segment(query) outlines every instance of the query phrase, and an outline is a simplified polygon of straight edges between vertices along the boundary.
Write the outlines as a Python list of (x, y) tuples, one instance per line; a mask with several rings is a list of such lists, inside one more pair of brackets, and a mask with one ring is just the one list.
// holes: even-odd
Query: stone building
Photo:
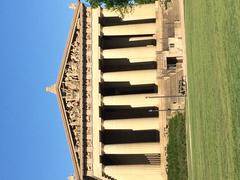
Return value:
[(164, 13), (160, 3), (156, 1), (156, 4), (140, 5), (136, 6), (122, 18), (117, 12), (100, 8), (93, 9), (78, 2), (70, 6), (75, 11), (58, 77), (55, 84), (47, 88), (47, 91), (54, 93), (57, 97), (69, 146), (74, 168), (74, 176), (69, 177), (69, 179), (83, 180), (92, 179), (117, 180), (163, 180), (167, 179), (166, 147), (167, 143), (167, 119), (172, 112), (158, 110), (182, 106), (181, 101), (173, 98), (160, 100), (157, 96), (169, 96), (179, 94), (177, 90), (179, 78), (182, 78), (182, 70), (181, 66), (182, 60), (181, 33), (180, 22), (177, 15), (173, 17), (171, 22), (169, 17)]

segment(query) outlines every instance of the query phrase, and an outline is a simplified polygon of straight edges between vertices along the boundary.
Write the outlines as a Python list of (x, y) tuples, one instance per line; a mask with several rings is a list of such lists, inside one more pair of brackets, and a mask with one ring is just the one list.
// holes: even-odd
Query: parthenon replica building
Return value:
[[(64, 127), (74, 167), (74, 175), (68, 179), (81, 180), (95, 179), (104, 180), (167, 180), (167, 155), (166, 151), (168, 140), (167, 135), (168, 130), (167, 120), (172, 114), (168, 109), (174, 109), (183, 107), (183, 102), (175, 96), (180, 94), (178, 81), (183, 77), (182, 66), (183, 58), (182, 53), (182, 35), (179, 16), (175, 11), (165, 13), (159, 0), (155, 4), (139, 5), (134, 6), (130, 12), (121, 17), (118, 12), (106, 9), (86, 7), (79, 1), (71, 6), (74, 10), (74, 15), (62, 62), (56, 83), (46, 90), (56, 94), (63, 120)], [(174, 96), (171, 98), (157, 98), (164, 96)]]

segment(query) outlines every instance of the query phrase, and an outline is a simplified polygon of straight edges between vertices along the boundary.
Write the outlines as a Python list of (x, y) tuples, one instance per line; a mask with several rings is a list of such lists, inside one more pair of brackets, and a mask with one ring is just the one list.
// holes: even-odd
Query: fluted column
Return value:
[(143, 36), (131, 37), (130, 36), (129, 41), (137, 41), (146, 40), (150, 40), (155, 39), (155, 38), (154, 34), (153, 36)]
[(155, 129), (159, 129), (159, 118), (133, 118), (131, 119), (123, 119), (109, 120), (105, 120), (103, 123), (104, 129), (127, 129), (138, 130)]
[(103, 101), (104, 105), (129, 105), (133, 107), (139, 107), (154, 106), (158, 106), (159, 102), (159, 99), (155, 98), (145, 98), (149, 96), (154, 96), (158, 95), (155, 93), (151, 93), (153, 94), (141, 94), (123, 95), (109, 96), (103, 97)]
[(156, 153), (160, 153), (160, 143), (129, 143), (125, 144), (120, 144), (108, 145), (104, 145), (104, 153), (107, 154), (145, 154)]
[[(124, 21), (135, 20), (152, 19), (156, 18), (156, 15), (155, 4), (147, 4), (143, 6), (139, 5), (134, 7), (129, 13), (125, 13), (123, 18), (121, 19)], [(103, 17), (116, 17), (120, 16), (119, 13), (120, 12), (109, 10), (111, 9), (103, 9), (102, 11)]]
[(129, 81), (131, 85), (136, 84), (147, 84), (156, 83), (157, 79), (157, 71), (154, 69), (150, 70), (144, 70), (128, 71), (114, 72), (104, 73), (102, 77), (105, 82), (109, 81), (110, 82), (116, 82)]
[(130, 62), (135, 61), (130, 59), (152, 59), (151, 60), (155, 59), (156, 61), (156, 46), (154, 46), (150, 45), (152, 46), (138, 47), (125, 48), (107, 49), (102, 51), (103, 58), (107, 59), (120, 58), (127, 58), (131, 60), (130, 61)]
[(104, 36), (112, 36), (129, 35), (138, 35), (155, 34), (156, 32), (156, 23), (142, 23), (144, 24), (139, 24), (125, 25), (107, 26), (102, 28), (102, 32)]
[(150, 174), (139, 175), (137, 174), (133, 175), (129, 175), (123, 174), (125, 175), (119, 175), (119, 174), (114, 176), (110, 176), (118, 180), (136, 180), (134, 179), (141, 180), (167, 180), (165, 179), (161, 176), (161, 174), (151, 175), (152, 174), (148, 175)]
[[(148, 175), (160, 175), (160, 165), (112, 165), (110, 166), (106, 166), (104, 167), (104, 171), (105, 173), (110, 175), (114, 177), (114, 176), (123, 175), (132, 175), (136, 177), (137, 176)], [(148, 177), (147, 179), (149, 179)]]

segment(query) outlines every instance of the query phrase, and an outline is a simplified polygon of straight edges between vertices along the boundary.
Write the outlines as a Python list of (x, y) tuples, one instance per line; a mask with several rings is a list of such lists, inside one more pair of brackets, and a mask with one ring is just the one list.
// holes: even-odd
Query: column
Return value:
[[(139, 177), (143, 175), (160, 175), (160, 165), (113, 165), (109, 166), (105, 166), (104, 168), (104, 172), (109, 175), (113, 177), (115, 177), (119, 175), (131, 175), (137, 177)], [(149, 179), (148, 177), (147, 179)]]
[(154, 106), (158, 106), (159, 104), (159, 99), (157, 98), (145, 98), (148, 96), (156, 96), (157, 94), (158, 93), (154, 93), (150, 94), (141, 94), (123, 95), (109, 96), (103, 97), (103, 101), (104, 105), (129, 105), (133, 107), (139, 107)]
[(125, 174), (126, 175), (118, 175), (120, 174), (113, 176), (110, 177), (114, 178), (118, 180), (136, 180), (134, 179), (141, 180), (165, 180), (167, 179), (161, 176), (163, 175), (159, 174), (153, 175), (146, 174), (142, 175), (143, 174), (139, 175), (137, 174), (133, 175), (129, 175)]
[(155, 39), (155, 38), (154, 34), (153, 36), (143, 36), (135, 37), (131, 37), (130, 36), (129, 41), (137, 41), (146, 40), (150, 40)]
[(137, 24), (127, 25), (122, 25), (108, 26), (102, 27), (102, 32), (104, 36), (112, 36), (129, 35), (144, 35), (155, 34), (156, 30), (156, 23), (145, 23), (141, 24)]
[(126, 144), (120, 144), (108, 145), (104, 145), (104, 153), (107, 154), (141, 154), (160, 153), (160, 143), (128, 143)]
[(151, 45), (150, 46), (140, 47), (122, 48), (111, 49), (107, 49), (102, 51), (103, 58), (107, 59), (120, 58), (127, 58), (131, 61), (129, 62), (135, 62), (134, 59), (151, 59), (151, 61), (154, 60), (156, 61), (156, 47)]
[(154, 129), (159, 129), (159, 118), (134, 118), (130, 119), (123, 119), (105, 120), (103, 123), (104, 129), (128, 129), (137, 130)]
[[(138, 20), (148, 19), (152, 19), (156, 18), (156, 11), (155, 4), (145, 4), (147, 5), (142, 5), (134, 6), (134, 8), (128, 13), (124, 14), (124, 17), (122, 19), (123, 21)], [(103, 9), (102, 12), (103, 16), (106, 17), (118, 17), (119, 15), (119, 13), (118, 12), (107, 9)]]
[(153, 84), (151, 83), (157, 84), (157, 71), (154, 69), (150, 69), (152, 70), (142, 70), (130, 71), (112, 72), (104, 73), (102, 77), (105, 82), (109, 81), (110, 82), (121, 82), (125, 81), (130, 82), (131, 85), (138, 84)]

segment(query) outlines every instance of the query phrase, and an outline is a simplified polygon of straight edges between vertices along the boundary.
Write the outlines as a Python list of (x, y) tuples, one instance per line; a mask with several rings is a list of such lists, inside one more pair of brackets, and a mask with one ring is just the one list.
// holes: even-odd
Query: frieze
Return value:
[(87, 145), (87, 157), (86, 155), (87, 162), (86, 160), (87, 166), (87, 170), (89, 174), (93, 173), (93, 168), (92, 151), (93, 150), (88, 147), (93, 147), (92, 136), (92, 111), (92, 86), (92, 68), (91, 70), (92, 64), (92, 44), (91, 25), (92, 21), (90, 20), (92, 19), (91, 14), (91, 8), (87, 8), (87, 12), (86, 13), (87, 16), (86, 21), (87, 23), (86, 28), (87, 26), (86, 35), (86, 80), (86, 92), (87, 90), (86, 97), (86, 104), (87, 102), (86, 108), (87, 112), (86, 113), (86, 123)]

